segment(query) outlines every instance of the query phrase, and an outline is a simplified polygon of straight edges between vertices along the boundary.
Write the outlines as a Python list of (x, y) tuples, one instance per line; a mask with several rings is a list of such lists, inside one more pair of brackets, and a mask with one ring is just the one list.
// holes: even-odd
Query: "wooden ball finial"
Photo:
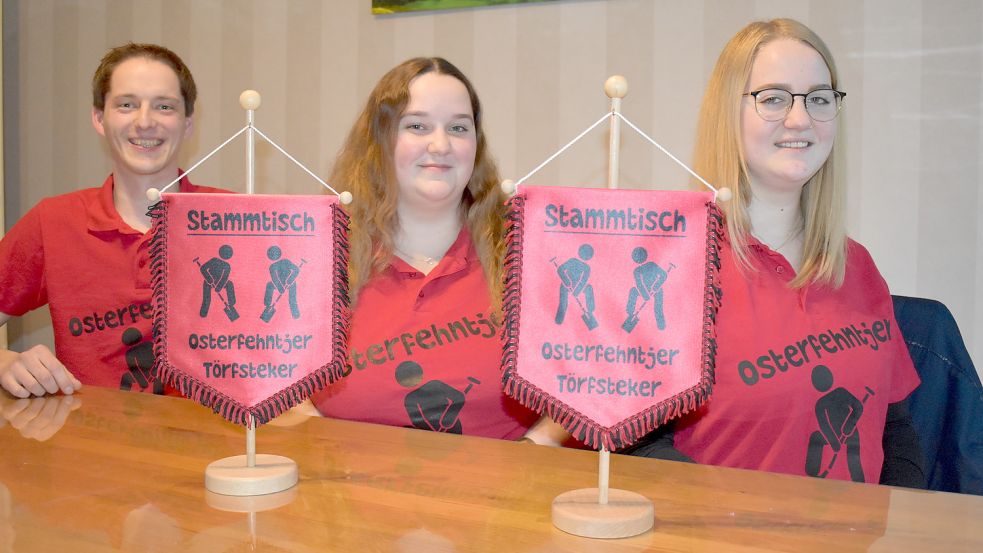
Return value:
[(515, 193), (516, 187), (514, 181), (510, 179), (507, 179), (502, 181), (501, 185), (501, 189), (506, 195), (511, 196)]
[(241, 107), (246, 110), (255, 110), (259, 108), (261, 104), (261, 96), (257, 91), (249, 89), (242, 92), (239, 99)]
[(730, 188), (726, 187), (722, 187), (717, 190), (717, 200), (722, 202), (726, 202), (731, 200), (732, 196), (732, 192)]
[(341, 204), (345, 205), (349, 205), (353, 201), (353, 197), (350, 191), (344, 191), (339, 194), (339, 200)]
[(613, 75), (606, 80), (604, 86), (604, 91), (609, 98), (623, 98), (627, 95), (628, 89), (627, 80), (622, 75)]
[(152, 202), (158, 202), (161, 198), (161, 193), (159, 189), (155, 188), (149, 188), (146, 192), (146, 196), (148, 200)]

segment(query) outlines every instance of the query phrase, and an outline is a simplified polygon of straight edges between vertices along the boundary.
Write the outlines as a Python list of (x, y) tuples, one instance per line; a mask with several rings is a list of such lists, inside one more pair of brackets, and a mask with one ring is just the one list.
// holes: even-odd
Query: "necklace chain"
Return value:
[(416, 261), (421, 262), (429, 266), (435, 266), (440, 260), (433, 257), (416, 254), (410, 254), (406, 252), (399, 248), (395, 248), (396, 252), (403, 255), (410, 261)]
[(789, 234), (786, 238), (781, 244), (774, 248), (774, 251), (778, 251), (782, 249), (803, 232), (803, 226), (799, 225), (795, 231)]

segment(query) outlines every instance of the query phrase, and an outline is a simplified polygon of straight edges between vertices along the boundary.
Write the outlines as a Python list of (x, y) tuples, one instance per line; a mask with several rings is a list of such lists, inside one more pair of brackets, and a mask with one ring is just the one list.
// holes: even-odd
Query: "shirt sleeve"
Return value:
[(905, 400), (920, 383), (920, 379), (912, 361), (906, 344), (896, 320), (888, 284), (878, 270), (869, 252), (859, 243), (850, 241), (850, 263), (854, 263), (863, 268), (862, 280), (864, 293), (872, 296), (871, 300), (882, 317), (886, 319), (890, 325), (890, 356), (885, 363), (885, 370), (890, 371), (890, 392), (888, 398), (888, 403), (897, 403)]
[(41, 207), (40, 203), (21, 218), (0, 241), (0, 312), (14, 316), (20, 316), (47, 303), (43, 233), (41, 222)]

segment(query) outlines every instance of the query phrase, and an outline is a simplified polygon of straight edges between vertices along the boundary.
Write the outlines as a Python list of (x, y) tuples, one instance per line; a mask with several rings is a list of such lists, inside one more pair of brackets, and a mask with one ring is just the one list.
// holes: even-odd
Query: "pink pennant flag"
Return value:
[(721, 298), (717, 281), (721, 218), (710, 193), (679, 191), (646, 191), (524, 186), (511, 201), (506, 267), (504, 380), (506, 393), (539, 412), (545, 413), (591, 447), (614, 450), (626, 447), (660, 425), (700, 405), (710, 394), (713, 382), (714, 318)]
[(150, 256), (153, 287), (155, 374), (188, 397), (212, 409), (230, 421), (247, 426), (250, 414), (261, 425), (343, 375), (346, 356), (349, 313), (347, 301), (348, 219), (335, 196), (286, 196), (223, 194), (165, 194), (151, 211), (154, 222)]

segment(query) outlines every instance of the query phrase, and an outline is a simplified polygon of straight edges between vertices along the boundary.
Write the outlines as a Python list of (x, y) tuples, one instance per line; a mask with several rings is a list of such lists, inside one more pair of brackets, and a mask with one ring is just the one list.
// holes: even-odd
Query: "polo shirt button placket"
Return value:
[(414, 309), (417, 310), (424, 309), (424, 303), (426, 300), (426, 292), (422, 288), (418, 291), (416, 299), (414, 302)]
[(137, 284), (137, 288), (150, 288), (150, 277), (149, 272), (146, 268), (149, 262), (148, 249), (149, 251), (149, 238), (145, 238), (139, 241), (134, 261), (136, 275), (134, 280)]

